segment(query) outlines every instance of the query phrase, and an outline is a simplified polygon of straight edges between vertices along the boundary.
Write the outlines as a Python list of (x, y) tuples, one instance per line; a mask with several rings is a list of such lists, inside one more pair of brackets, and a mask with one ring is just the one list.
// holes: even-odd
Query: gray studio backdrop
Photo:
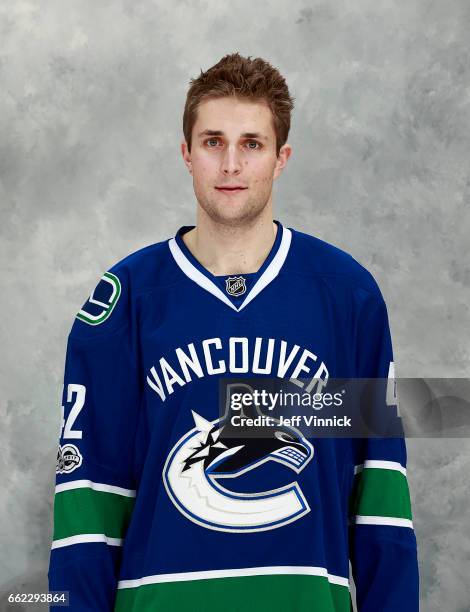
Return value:
[[(178, 227), (195, 221), (195, 202), (191, 181), (180, 157), (183, 104), (188, 81), (229, 52), (265, 57), (284, 72), (296, 102), (290, 139), (294, 151), (286, 170), (275, 185), (275, 214), (284, 224), (311, 233), (348, 251), (374, 274), (387, 301), (399, 377), (468, 377), (470, 315), (469, 217), (470, 193), (470, 3), (466, 0), (396, 2), (391, 0), (268, 1), (189, 1), (0, 0), (0, 174), (2, 283), (0, 475), (3, 493), (0, 499), (0, 609), (24, 610), (20, 605), (9, 607), (4, 596), (11, 592), (41, 592), (47, 589), (46, 576), (52, 525), (52, 501), (66, 338), (77, 311), (106, 269), (134, 250), (172, 236)], [(462, 612), (470, 610), (469, 501), (470, 445), (466, 439), (415, 439), (408, 442), (409, 476), (421, 566), (422, 609), (427, 612)]]

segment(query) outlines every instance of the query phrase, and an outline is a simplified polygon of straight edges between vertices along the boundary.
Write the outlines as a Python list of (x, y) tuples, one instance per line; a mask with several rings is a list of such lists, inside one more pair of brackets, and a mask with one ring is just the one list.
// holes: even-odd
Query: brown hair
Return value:
[(294, 107), (294, 98), (290, 96), (287, 84), (280, 72), (269, 63), (261, 58), (244, 57), (237, 53), (226, 55), (216, 64), (190, 81), (190, 87), (187, 94), (183, 117), (183, 132), (190, 153), (192, 130), (197, 117), (197, 110), (200, 103), (204, 100), (229, 96), (256, 101), (265, 100), (271, 110), (273, 117), (273, 125), (276, 135), (276, 156), (281, 147), (287, 140), (290, 128), (291, 112)]

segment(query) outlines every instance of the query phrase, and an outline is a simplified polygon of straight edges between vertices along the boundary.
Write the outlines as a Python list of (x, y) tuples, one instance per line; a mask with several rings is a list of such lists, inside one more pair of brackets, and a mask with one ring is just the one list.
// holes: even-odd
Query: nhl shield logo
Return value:
[(244, 294), (246, 291), (245, 277), (239, 276), (237, 277), (229, 277), (226, 281), (226, 290), (228, 294), (235, 297)]

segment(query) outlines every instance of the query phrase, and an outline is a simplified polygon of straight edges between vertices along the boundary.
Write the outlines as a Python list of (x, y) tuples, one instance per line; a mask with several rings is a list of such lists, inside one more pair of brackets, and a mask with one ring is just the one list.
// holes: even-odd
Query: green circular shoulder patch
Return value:
[(105, 272), (87, 301), (76, 315), (79, 320), (91, 325), (99, 325), (109, 318), (121, 294), (121, 284), (117, 276), (109, 272)]

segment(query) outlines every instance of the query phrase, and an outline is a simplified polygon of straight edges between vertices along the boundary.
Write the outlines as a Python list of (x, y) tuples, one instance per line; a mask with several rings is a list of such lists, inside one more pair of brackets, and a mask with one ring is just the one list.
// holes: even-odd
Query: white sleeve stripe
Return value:
[(349, 578), (330, 574), (325, 567), (301, 566), (264, 566), (260, 567), (256, 567), (199, 571), (179, 573), (161, 574), (147, 576), (137, 579), (122, 580), (118, 582), (117, 589), (132, 588), (137, 588), (145, 585), (186, 581), (197, 580), (239, 577), (270, 575), (302, 575), (319, 576), (325, 578), (331, 583), (341, 585), (349, 588)]
[(406, 477), (407, 472), (405, 467), (404, 467), (398, 462), (382, 460), (367, 460), (362, 464), (356, 465), (354, 468), (354, 474), (356, 474), (364, 469), (370, 468), (381, 469), (385, 469), (398, 471), (402, 473)]
[(64, 491), (82, 488), (90, 488), (94, 490), (116, 494), (128, 497), (136, 497), (136, 491), (102, 483), (93, 482), (89, 480), (77, 480), (56, 485), (55, 489), (55, 493), (59, 493)]
[(115, 546), (122, 546), (122, 539), (116, 538), (110, 538), (103, 534), (81, 534), (52, 541), (51, 549), (59, 548), (72, 545), (86, 543), (104, 543), (108, 545)]
[(351, 519), (350, 519), (349, 523), (354, 525), (354, 524), (391, 526), (406, 527), (413, 529), (413, 524), (411, 520), (407, 519), (391, 517), (375, 516), (371, 516), (357, 515)]

